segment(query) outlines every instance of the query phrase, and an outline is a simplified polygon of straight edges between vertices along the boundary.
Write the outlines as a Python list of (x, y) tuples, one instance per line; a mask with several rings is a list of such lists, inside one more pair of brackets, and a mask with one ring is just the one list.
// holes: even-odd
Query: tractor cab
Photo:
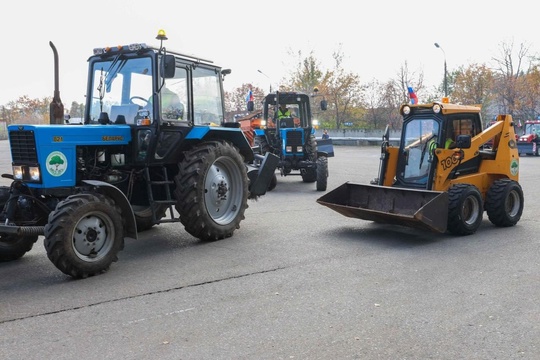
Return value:
[(142, 43), (94, 49), (94, 55), (89, 58), (89, 77), (84, 124), (109, 125), (130, 125), (133, 140), (132, 159), (136, 162), (177, 162), (177, 152), (173, 151), (186, 139), (195, 127), (221, 126), (224, 121), (224, 105), (222, 79), (231, 70), (223, 70), (210, 61), (168, 50), (162, 44), (167, 38), (161, 30), (156, 39), (161, 41), (160, 47), (152, 47)]

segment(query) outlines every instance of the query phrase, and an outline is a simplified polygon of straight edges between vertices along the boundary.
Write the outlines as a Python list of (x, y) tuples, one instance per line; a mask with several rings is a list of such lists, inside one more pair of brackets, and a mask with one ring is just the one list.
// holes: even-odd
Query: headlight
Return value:
[(440, 105), (439, 104), (435, 104), (433, 107), (433, 112), (436, 114), (440, 113), (441, 109)]
[(266, 120), (261, 120), (260, 125), (262, 126), (260, 127), (265, 127), (266, 125)]
[(13, 175), (14, 179), (17, 180), (22, 180), (23, 178), (23, 171), (22, 166), (14, 166), (12, 167)]
[(312, 125), (315, 126), (319, 126), (319, 121), (315, 119), (312, 120)]
[(39, 181), (40, 179), (40, 174), (39, 167), (29, 167), (29, 171), (30, 177), (32, 181)]
[(292, 146), (286, 146), (286, 151), (287, 153), (291, 153), (292, 151)]
[(404, 106), (402, 110), (402, 111), (404, 115), (409, 115), (411, 110), (409, 106)]

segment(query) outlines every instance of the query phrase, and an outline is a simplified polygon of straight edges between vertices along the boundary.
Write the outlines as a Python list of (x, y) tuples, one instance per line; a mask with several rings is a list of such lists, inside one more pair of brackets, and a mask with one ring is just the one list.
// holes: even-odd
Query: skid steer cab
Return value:
[[(311, 98), (317, 96), (317, 89), (312, 95), (296, 92), (277, 92), (266, 95), (263, 101), (262, 122), (254, 129), (255, 135), (254, 144), (260, 154), (266, 154), (270, 153), (276, 155), (279, 159), (278, 166), (281, 176), (300, 175), (304, 183), (316, 183), (316, 190), (325, 191), (327, 187), (327, 180), (329, 175), (328, 166), (328, 157), (334, 156), (333, 146), (331, 140), (326, 141), (324, 151), (318, 148), (315, 132), (318, 127), (318, 121), (314, 119), (312, 113)], [(322, 100), (316, 112), (326, 110), (326, 101)], [(277, 178), (271, 185), (271, 189), (277, 184)]]
[[(75, 278), (82, 278), (106, 271), (124, 247), (124, 237), (137, 238), (138, 233), (161, 223), (181, 223), (188, 233), (205, 242), (230, 237), (238, 229), (248, 207), (248, 199), (254, 199), (266, 193), (279, 160), (276, 156), (255, 154), (241, 129), (224, 123), (223, 77), (231, 71), (224, 70), (207, 60), (166, 49), (162, 44), (167, 38), (163, 30), (155, 38), (161, 42), (158, 48), (139, 43), (122, 46), (96, 48), (88, 60), (89, 68), (84, 120), (82, 125), (40, 125), (16, 124), (8, 127), (14, 173), (3, 175), (14, 180), (10, 187), (0, 187), (0, 261), (17, 260), (31, 249), (39, 236), (43, 236), (47, 255), (54, 265), (64, 273)], [(51, 105), (51, 119), (57, 119), (59, 92), (55, 88), (55, 103)], [(54, 77), (58, 85), (58, 71)]]
[[(515, 225), (520, 219), (524, 205), (524, 196), (519, 181), (519, 159), (513, 121), (511, 115), (499, 115), (496, 122), (483, 131), (479, 107), (436, 102), (427, 104), (401, 105), (400, 112), (403, 117), (403, 127), (399, 147), (390, 146), (388, 126), (383, 136), (378, 177), (368, 184), (348, 182), (320, 197), (317, 202), (346, 216), (383, 223), (389, 223), (438, 232), (449, 232), (456, 235), (467, 235), (475, 233), (482, 221), (484, 210), (494, 226), (507, 227)], [(486, 150), (484, 144), (491, 139), (492, 147)]]

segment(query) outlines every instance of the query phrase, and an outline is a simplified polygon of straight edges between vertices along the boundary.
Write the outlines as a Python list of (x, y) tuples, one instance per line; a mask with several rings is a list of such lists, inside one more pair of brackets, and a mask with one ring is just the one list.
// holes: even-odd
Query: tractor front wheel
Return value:
[(45, 240), (45, 247), (48, 257), (59, 270), (74, 278), (84, 278), (107, 271), (112, 263), (117, 260), (117, 255), (124, 245), (124, 223), (121, 210), (111, 198), (97, 193), (81, 193), (69, 197), (59, 203), (54, 211), (49, 214), (48, 224), (44, 228)]

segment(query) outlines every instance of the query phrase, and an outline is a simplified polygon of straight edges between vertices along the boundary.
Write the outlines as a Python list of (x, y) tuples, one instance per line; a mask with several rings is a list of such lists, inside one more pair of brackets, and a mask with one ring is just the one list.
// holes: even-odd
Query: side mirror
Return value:
[(382, 142), (386, 142), (388, 143), (389, 141), (390, 127), (391, 126), (387, 125), (383, 134), (382, 140), (384, 141)]
[(320, 103), (320, 107), (322, 111), (326, 111), (327, 109), (327, 102), (326, 100), (322, 100)]
[(162, 77), (167, 79), (172, 78), (174, 77), (175, 73), (176, 66), (175, 65), (175, 59), (174, 55), (166, 55), (161, 59), (162, 63), (162, 68), (161, 66), (162, 72)]
[(254, 102), (250, 100), (250, 101), (247, 102), (247, 109), (250, 113), (251, 112), (254, 110)]

